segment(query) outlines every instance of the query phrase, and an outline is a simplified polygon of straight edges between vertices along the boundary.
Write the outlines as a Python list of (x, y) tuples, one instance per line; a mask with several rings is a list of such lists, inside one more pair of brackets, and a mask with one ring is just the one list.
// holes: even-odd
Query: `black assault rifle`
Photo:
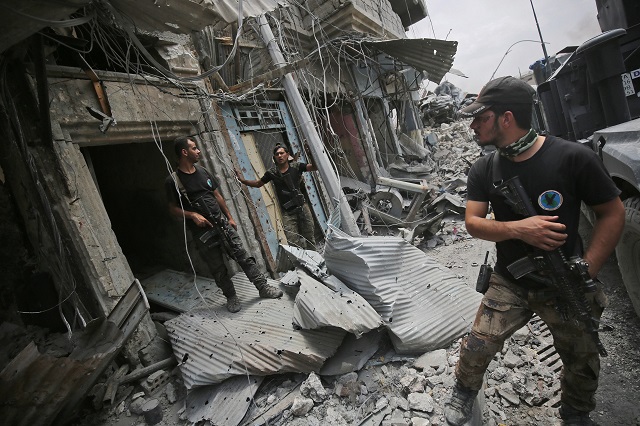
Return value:
[(196, 200), (190, 204), (196, 211), (207, 219), (213, 226), (212, 228), (201, 234), (199, 238), (201, 242), (211, 248), (221, 245), (226, 252), (232, 259), (237, 260), (232, 249), (233, 245), (228, 223), (224, 217), (217, 218), (210, 212), (206, 204), (203, 202)]
[[(596, 285), (589, 275), (587, 262), (576, 256), (567, 261), (560, 248), (550, 251), (535, 249), (534, 254), (515, 261), (506, 268), (517, 279), (535, 271), (545, 271), (549, 273), (548, 279), (535, 274), (529, 276), (537, 281), (542, 281), (552, 286), (559, 294), (562, 301), (558, 308), (566, 321), (571, 316), (580, 322), (584, 328), (585, 332), (589, 333), (601, 356), (607, 356), (607, 352), (599, 338), (598, 331), (598, 320), (592, 317), (585, 295), (588, 292), (595, 292), (597, 289)], [(496, 187), (506, 199), (507, 204), (511, 206), (513, 211), (525, 217), (538, 216), (517, 175)]]

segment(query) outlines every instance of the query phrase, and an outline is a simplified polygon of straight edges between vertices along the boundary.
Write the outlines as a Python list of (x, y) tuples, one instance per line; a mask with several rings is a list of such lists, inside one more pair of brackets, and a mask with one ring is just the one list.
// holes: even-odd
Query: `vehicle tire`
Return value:
[(637, 315), (640, 316), (640, 197), (632, 197), (624, 200), (625, 214), (625, 226), (620, 240), (616, 248), (616, 254), (621, 273), (624, 283)]

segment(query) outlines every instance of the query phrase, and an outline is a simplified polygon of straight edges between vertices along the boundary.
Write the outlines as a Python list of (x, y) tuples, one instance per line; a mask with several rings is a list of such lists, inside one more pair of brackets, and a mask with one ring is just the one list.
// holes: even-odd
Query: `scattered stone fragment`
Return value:
[(314, 401), (310, 398), (300, 397), (296, 397), (291, 407), (290, 411), (293, 416), (298, 417), (303, 416), (309, 412), (314, 406)]
[(408, 395), (407, 400), (408, 400), (410, 409), (424, 412), (431, 413), (434, 409), (434, 402), (431, 396), (427, 394), (423, 393), (412, 393)]
[[(313, 371), (305, 381), (301, 383), (300, 391), (303, 396), (310, 398), (315, 402), (322, 402), (329, 396), (325, 388), (324, 388), (320, 379)], [(355, 373), (355, 382), (357, 379), (357, 374)]]

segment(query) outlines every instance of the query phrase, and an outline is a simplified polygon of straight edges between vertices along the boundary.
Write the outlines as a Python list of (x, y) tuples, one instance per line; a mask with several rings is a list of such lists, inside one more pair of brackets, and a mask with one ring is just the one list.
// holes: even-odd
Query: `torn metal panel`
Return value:
[(439, 84), (445, 74), (450, 70), (457, 50), (457, 42), (442, 40), (422, 38), (423, 39), (403, 39), (380, 41), (366, 41), (362, 43), (373, 47), (421, 71), (425, 71), (429, 80)]
[(384, 319), (389, 330), (396, 350), (401, 353), (423, 352), (443, 347), (456, 338), (467, 332), (474, 318), (481, 296), (453, 275), (450, 271), (427, 256), (420, 250), (400, 238), (390, 237), (376, 237), (358, 238), (350, 237), (334, 228), (330, 229), (325, 249), (325, 255), (328, 271), (364, 297)]
[(186, 402), (186, 412), (189, 420), (195, 424), (201, 421), (207, 421), (213, 425), (219, 425), (236, 426), (241, 422), (253, 400), (255, 394), (264, 378), (259, 376), (239, 376), (228, 379), (221, 384), (202, 387), (189, 392)]
[(59, 21), (63, 25), (68, 16), (84, 6), (90, 3), (90, 0), (69, 0), (62, 2), (52, 2), (48, 0), (3, 0), (0, 16), (0, 28), (2, 28), (2, 34), (0, 37), (0, 53), (42, 29), (48, 26), (56, 26), (54, 22)]
[(325, 277), (322, 283), (299, 269), (298, 274), (300, 281), (300, 289), (297, 294), (293, 314), (293, 323), (301, 328), (306, 330), (327, 327), (336, 327), (354, 334), (358, 337), (383, 325), (382, 319), (366, 300), (349, 288), (334, 276)]
[(302, 249), (297, 247), (286, 245), (280, 245), (278, 249), (277, 264), (277, 269), (279, 272), (283, 272), (295, 269), (298, 266), (302, 267), (307, 271), (317, 278), (321, 279), (327, 276), (326, 265), (323, 257), (316, 251)]
[[(319, 330), (294, 330), (291, 321), (294, 305), (294, 299), (286, 293), (281, 299), (260, 299), (257, 290), (241, 272), (232, 278), (243, 310), (232, 314), (226, 310), (224, 297), (211, 302), (209, 308), (191, 311), (165, 323), (170, 335), (174, 354), (178, 360), (187, 359), (180, 368), (187, 389), (221, 382), (234, 375), (264, 375), (286, 372), (306, 372), (317, 371), (328, 357), (335, 353), (346, 332), (335, 328)], [(268, 279), (270, 284), (278, 286), (277, 282)]]
[(340, 375), (355, 371), (359, 371), (374, 354), (379, 349), (380, 343), (385, 332), (380, 330), (374, 330), (358, 338), (351, 333), (346, 336), (337, 353), (325, 362), (319, 373), (321, 375), (330, 375), (328, 376)]
[(116, 306), (108, 318), (100, 318), (90, 322), (83, 331), (74, 333), (76, 347), (68, 357), (56, 358), (46, 354), (40, 354), (34, 343), (30, 344), (0, 372), (0, 414), (3, 424), (22, 425), (48, 425), (55, 421), (63, 423), (72, 417), (78, 405), (98, 379), (104, 370), (113, 360), (123, 345), (129, 338), (148, 309), (139, 286), (134, 282)]
[[(234, 0), (215, 0), (196, 1), (190, 0), (155, 1), (117, 0), (111, 0), (112, 5), (135, 23), (136, 27), (148, 31), (167, 31), (187, 34), (201, 29), (208, 25), (213, 25), (217, 28), (225, 28), (228, 24), (238, 22), (238, 2)], [(286, 1), (278, 0), (256, 0), (249, 2), (242, 2), (243, 17), (256, 16), (273, 10), (282, 5), (286, 5)]]

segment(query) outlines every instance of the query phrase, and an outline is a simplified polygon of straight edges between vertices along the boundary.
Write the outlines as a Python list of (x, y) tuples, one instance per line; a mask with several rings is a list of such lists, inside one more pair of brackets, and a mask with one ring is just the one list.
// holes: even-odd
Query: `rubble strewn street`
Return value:
[[(154, 376), (163, 378), (157, 387), (144, 393), (138, 391), (149, 387), (150, 377), (134, 390), (120, 388), (113, 405), (107, 405), (98, 413), (84, 412), (85, 418), (78, 425), (200, 424), (281, 425), (384, 425), (395, 426), (444, 425), (443, 407), (454, 383), (453, 369), (458, 358), (460, 339), (456, 339), (444, 347), (420, 354), (397, 354), (387, 331), (369, 331), (353, 342), (363, 341), (372, 350), (359, 362), (349, 362), (343, 353), (334, 356), (342, 357), (343, 373), (324, 374), (320, 371), (308, 373), (287, 373), (260, 377), (239, 375), (213, 386), (205, 399), (188, 397), (179, 366)], [(474, 424), (495, 425), (561, 425), (557, 410), (561, 364), (552, 344), (552, 337), (543, 322), (535, 318), (513, 335), (489, 366), (483, 390), (478, 397)], [(640, 396), (638, 343), (634, 340), (640, 330), (640, 320), (636, 317), (624, 290), (615, 263), (611, 259), (602, 274), (603, 281), (610, 284), (608, 293), (612, 303), (604, 318), (610, 327), (600, 335), (611, 356), (603, 359), (603, 373), (598, 398), (599, 404), (593, 417), (601, 424), (640, 425), (640, 413), (634, 403)], [(439, 229), (431, 238), (415, 237), (414, 244), (472, 288), (486, 250), (491, 250), (493, 244), (470, 237), (465, 231), (463, 215), (448, 208)], [(453, 183), (461, 182), (464, 175), (453, 170), (461, 170), (479, 154), (468, 136), (464, 121), (427, 130), (437, 133), (439, 142), (433, 152), (441, 152), (437, 177), (442, 193), (464, 196), (464, 186)], [(193, 415), (197, 403), (203, 408), (212, 404), (225, 412)], [(318, 274), (317, 262), (306, 264)], [(228, 327), (234, 327), (232, 317), (219, 320), (228, 322)], [(588, 238), (589, 226), (585, 223), (583, 233)], [(243, 412), (228, 413), (229, 407)]]

